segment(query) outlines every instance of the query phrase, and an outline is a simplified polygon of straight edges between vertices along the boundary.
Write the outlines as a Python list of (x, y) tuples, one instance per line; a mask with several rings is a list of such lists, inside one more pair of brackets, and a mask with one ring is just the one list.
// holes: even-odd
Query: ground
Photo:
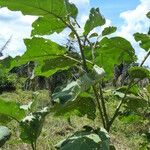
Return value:
[[(102, 126), (98, 122), (98, 118), (93, 122), (85, 117), (81, 117), (73, 116), (71, 119), (71, 124), (66, 120), (68, 119), (60, 118), (56, 118), (51, 115), (53, 114), (49, 114), (46, 118), (46, 120), (41, 134), (38, 140), (37, 145), (37, 150), (55, 150), (54, 145), (65, 137), (67, 137), (79, 129), (80, 129), (85, 125), (90, 125), (96, 128), (97, 127)], [(140, 144), (143, 143), (144, 139), (139, 133), (142, 127), (141, 124), (137, 123), (133, 124), (127, 124), (123, 123), (118, 119), (117, 119), (114, 124), (111, 130), (110, 135), (112, 144), (114, 144), (117, 150), (139, 150)], [(22, 142), (19, 138), (18, 124), (14, 121), (13, 121), (8, 124), (8, 127), (12, 130), (12, 134), (11, 138), (2, 149), (3, 150), (29, 150), (31, 149), (30, 145), (22, 143)], [(10, 99), (12, 99), (18, 101), (23, 104), (27, 104), (33, 97), (33, 92), (31, 91), (27, 91), (17, 90), (17, 92), (9, 93), (4, 93), (0, 96)], [(43, 106), (46, 104), (48, 99), (49, 101), (48, 93), (47, 91), (39, 91), (38, 99), (42, 102)], [(111, 105), (112, 109), (114, 107), (112, 103)], [(110, 110), (111, 112), (111, 107)], [(143, 149), (146, 150), (148, 149)]]

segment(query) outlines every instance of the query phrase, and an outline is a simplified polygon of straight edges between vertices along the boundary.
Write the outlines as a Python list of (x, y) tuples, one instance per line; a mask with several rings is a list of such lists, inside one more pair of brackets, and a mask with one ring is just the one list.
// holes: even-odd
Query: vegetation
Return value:
[[(78, 150), (85, 149), (100, 149), (104, 150), (115, 149), (115, 146), (111, 145), (110, 137), (115, 130), (115, 126), (113, 126), (118, 119), (125, 123), (131, 123), (140, 122), (145, 125), (149, 119), (150, 103), (150, 84), (143, 88), (138, 83), (145, 79), (150, 79), (150, 70), (143, 66), (150, 54), (150, 38), (149, 34), (137, 33), (134, 34), (134, 38), (147, 53), (144, 59), (139, 66), (130, 66), (127, 70), (127, 85), (120, 85), (120, 87), (114, 87), (109, 85), (112, 81), (114, 73), (114, 66), (122, 64), (134, 64), (137, 60), (134, 49), (129, 41), (122, 37), (114, 36), (107, 36), (117, 31), (116, 27), (106, 27), (100, 35), (91, 32), (94, 28), (103, 26), (106, 22), (105, 18), (101, 14), (98, 8), (93, 8), (90, 10), (89, 19), (86, 21), (82, 35), (78, 34), (79, 23), (77, 22), (78, 8), (67, 0), (48, 0), (44, 1), (38, 0), (0, 0), (0, 7), (6, 7), (13, 11), (20, 11), (25, 15), (31, 15), (38, 16), (38, 19), (32, 24), (33, 28), (30, 39), (26, 39), (24, 40), (27, 50), (22, 56), (18, 56), (15, 58), (7, 57), (0, 62), (0, 68), (4, 74), (9, 76), (9, 72), (15, 67), (21, 66), (30, 62), (34, 62), (34, 70), (31, 77), (32, 79), (38, 76), (52, 77), (54, 75), (65, 71), (66, 76), (70, 73), (65, 70), (74, 69), (76, 74), (75, 78), (68, 77), (67, 82), (60, 86), (55, 87), (50, 96), (49, 101), (42, 105), (41, 101), (37, 98), (37, 91), (32, 96), (32, 101), (25, 105), (22, 104), (22, 102), (2, 97), (0, 97), (0, 123), (6, 126), (14, 120), (20, 129), (19, 131), (22, 142), (30, 144), (32, 149), (36, 150), (38, 144), (37, 140), (40, 135), (48, 114), (54, 117), (63, 117), (68, 119), (71, 126), (72, 124), (71, 117), (75, 115), (81, 117), (85, 116), (93, 122), (93, 123), (85, 125), (77, 131), (56, 145), (55, 148), (61, 150), (67, 150), (74, 149)], [(68, 38), (73, 39), (73, 44), (71, 47), (67, 48), (56, 43), (48, 39), (44, 38), (44, 35), (49, 35), (55, 32), (60, 33), (66, 28), (70, 29), (70, 34)], [(10, 138), (10, 132), (7, 127), (1, 126), (0, 129), (0, 146), (3, 146), (6, 141)], [(147, 130), (145, 135), (147, 136), (147, 141), (140, 146), (141, 149), (148, 149), (149, 130)], [(78, 45), (79, 54), (73, 51), (74, 50), (73, 45)], [(91, 126), (97, 118), (96, 125)], [(148, 12), (147, 17), (150, 18)]]

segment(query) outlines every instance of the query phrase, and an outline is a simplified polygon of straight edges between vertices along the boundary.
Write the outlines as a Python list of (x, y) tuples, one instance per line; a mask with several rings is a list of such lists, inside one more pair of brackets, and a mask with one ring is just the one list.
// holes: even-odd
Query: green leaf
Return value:
[(125, 103), (125, 107), (129, 110), (135, 111), (136, 112), (139, 108), (143, 109), (144, 108), (148, 106), (146, 105), (148, 105), (146, 100), (144, 99), (139, 98), (131, 96), (127, 96), (126, 101), (123, 103)]
[(96, 107), (95, 103), (93, 99), (89, 94), (85, 93), (81, 94), (73, 101), (69, 101), (68, 103), (66, 103), (63, 105), (56, 106), (55, 111), (55, 116), (65, 116), (67, 118), (73, 115), (76, 115), (82, 117), (86, 115), (87, 115), (87, 118), (94, 120), (96, 116)]
[(146, 15), (150, 20), (150, 10)]
[(88, 37), (90, 38), (97, 37), (99, 35), (97, 33), (93, 33)]
[(137, 42), (139, 42), (141, 48), (142, 48), (146, 51), (148, 51), (150, 48), (150, 35), (141, 33), (136, 33), (135, 32), (134, 37)]
[(6, 141), (10, 139), (11, 134), (10, 130), (6, 127), (4, 126), (0, 126), (0, 147), (2, 147), (5, 143)]
[(25, 1), (19, 0), (0, 0), (0, 6), (3, 7), (9, 7), (7, 8), (13, 11), (20, 11), (25, 15), (29, 15), (40, 16), (40, 18), (33, 23), (34, 31), (33, 29), (32, 35), (36, 35), (38, 34), (40, 35), (51, 34), (55, 32), (61, 32), (67, 26), (65, 22), (69, 20), (69, 17), (77, 18), (78, 10), (74, 4), (69, 3), (69, 1), (67, 0), (54, 0), (56, 1), (50, 0), (43, 0), (45, 1), (37, 0), (23, 0)]
[[(128, 90), (127, 94), (132, 94), (136, 96), (138, 96), (140, 91), (139, 87), (136, 85), (134, 86), (133, 86)], [(119, 88), (116, 90), (116, 91), (124, 93), (126, 93), (126, 92), (128, 88), (128, 86), (123, 86)]]
[(69, 101), (74, 101), (78, 96), (81, 92), (85, 92), (87, 90), (93, 85), (102, 80), (103, 76), (104, 78), (105, 71), (101, 68), (95, 65), (94, 65), (93, 69), (90, 73), (86, 73), (82, 76), (76, 81), (74, 81), (70, 83), (64, 88), (62, 90), (57, 92), (52, 95), (53, 102), (54, 100), (55, 102), (63, 104)]
[(74, 101), (77, 97), (81, 91), (81, 89), (79, 85), (78, 86), (77, 82), (74, 81), (70, 83), (64, 88), (62, 90), (55, 93), (53, 93), (52, 98), (54, 102), (55, 100), (55, 102), (63, 104), (67, 102), (68, 101)]
[(133, 78), (137, 78), (141, 79), (148, 78), (150, 77), (150, 71), (148, 69), (141, 67), (136, 66), (134, 67), (129, 68), (128, 72), (130, 77)]
[(33, 144), (31, 143), (35, 143), (41, 132), (43, 126), (44, 120), (45, 122), (45, 117), (48, 113), (48, 110), (46, 106), (43, 110), (36, 112), (30, 114), (30, 115), (25, 117), (20, 123), (20, 128), (21, 132), (20, 137), (23, 141), (23, 142)]
[(39, 76), (43, 76), (48, 77), (57, 72), (58, 71), (62, 70), (66, 70), (75, 65), (77, 62), (66, 57), (62, 56), (54, 58), (51, 59), (38, 62), (37, 66), (35, 70), (35, 75)]
[(104, 25), (106, 21), (105, 22), (105, 18), (103, 18), (103, 17), (100, 13), (99, 8), (92, 8), (90, 11), (89, 19), (87, 20), (84, 28), (84, 35), (88, 35), (90, 31), (91, 31), (96, 27)]
[(59, 57), (65, 54), (66, 50), (66, 48), (55, 43), (50, 40), (45, 39), (41, 38), (37, 38), (35, 37), (31, 39), (25, 39), (25, 43), (27, 48), (27, 50), (22, 57), (17, 57), (12, 61), (11, 66), (11, 70), (13, 67), (20, 66), (27, 63), (27, 62), (34, 61), (38, 63), (40, 63), (41, 66), (38, 65), (38, 67), (42, 68), (43, 65), (45, 65), (45, 63), (41, 63), (42, 62), (45, 60), (51, 59), (55, 61), (54, 57), (55, 58)]
[(146, 88), (149, 94), (150, 94), (150, 83)]
[[(105, 129), (100, 128), (102, 129), (88, 131), (88, 130), (79, 131), (75, 133), (71, 136), (64, 140), (60, 142), (55, 146), (57, 148), (55, 149), (62, 150), (74, 150), (74, 147), (77, 150), (97, 150), (95, 149), (102, 150), (109, 150), (109, 138), (108, 134)], [(91, 126), (90, 128), (92, 129)]]
[(6, 59), (0, 60), (0, 67), (7, 68), (9, 68), (11, 66), (11, 62), (13, 58), (9, 56), (9, 57), (4, 58)]
[(123, 116), (122, 115), (119, 119), (124, 123), (130, 124), (137, 123), (141, 121), (142, 121), (143, 118), (142, 117), (135, 114), (131, 114), (129, 115), (125, 116), (127, 115)]
[(5, 99), (0, 98), (0, 114), (2, 114), (14, 119), (18, 121), (20, 121), (25, 115), (25, 111), (22, 109), (21, 109), (19, 104), (15, 102), (11, 101), (3, 100)]
[(94, 65), (92, 71), (89, 73), (85, 74), (77, 80), (77, 84), (80, 86), (81, 90), (81, 91), (85, 92), (84, 91), (88, 90), (91, 86), (96, 84), (101, 81), (105, 74), (105, 73), (104, 69), (99, 67), (100, 66)]
[(46, 17), (40, 17), (34, 22), (33, 22), (32, 26), (33, 28), (31, 36), (32, 34), (32, 36), (37, 35), (49, 35), (54, 33), (55, 32), (59, 33), (63, 31), (66, 26), (61, 20), (59, 20), (55, 17), (50, 17), (52, 18)]
[[(67, 26), (67, 25), (64, 21), (67, 19), (62, 17), (66, 17), (64, 16), (57, 16), (56, 18), (56, 15), (52, 15), (50, 18), (49, 15), (44, 15), (44, 17), (39, 17), (35, 22), (34, 21), (32, 25), (33, 29), (32, 32), (32, 36), (35, 35), (46, 35), (53, 34), (55, 32), (59, 33), (63, 31)], [(78, 11), (74, 4), (70, 4), (67, 0), (65, 0), (67, 12), (69, 13), (67, 15), (72, 17), (75, 18), (76, 18), (76, 17), (78, 13)], [(54, 11), (53, 13), (55, 13)], [(56, 4), (56, 1), (55, 2)], [(61, 10), (60, 11), (61, 13)]]
[(66, 48), (55, 43), (50, 40), (35, 37), (31, 39), (25, 39), (25, 43), (27, 48), (27, 50), (23, 56), (21, 57), (17, 57), (12, 61), (11, 66), (11, 70), (13, 67), (20, 66), (23, 64), (27, 64), (25, 63), (32, 61), (36, 62), (36, 66), (34, 72), (35, 70), (35, 75), (37, 76), (39, 75), (48, 77), (60, 70), (64, 70), (68, 69), (76, 64), (77, 62), (73, 59), (65, 55), (66, 51)]
[(28, 61), (32, 61), (41, 59), (43, 60), (47, 58), (59, 57), (57, 56), (62, 55), (66, 52), (66, 51), (65, 47), (59, 45), (54, 42), (53, 42), (50, 40), (42, 38), (37, 38), (35, 37), (31, 39), (25, 39), (24, 41), (27, 48), (27, 52), (26, 50), (25, 54), (20, 58), (25, 60)]
[(10, 71), (11, 65), (12, 60), (13, 62), (13, 58), (9, 56), (4, 59), (0, 60), (0, 72), (1, 70), (0, 74), (2, 75), (3, 73), (3, 76), (6, 72), (6, 74)]
[(136, 59), (135, 52), (129, 41), (121, 37), (116, 37), (110, 38), (104, 37), (98, 44), (99, 47), (97, 48), (95, 54), (96, 52), (96, 64), (101, 67), (106, 71), (106, 76), (109, 80), (113, 75), (114, 71), (114, 66), (123, 62), (130, 63), (135, 61)]
[(110, 26), (111, 27), (106, 27), (102, 32), (102, 36), (108, 35), (113, 33), (118, 29), (116, 27)]
[(11, 121), (12, 120), (9, 116), (1, 114), (0, 115), (0, 123), (1, 125), (5, 125)]

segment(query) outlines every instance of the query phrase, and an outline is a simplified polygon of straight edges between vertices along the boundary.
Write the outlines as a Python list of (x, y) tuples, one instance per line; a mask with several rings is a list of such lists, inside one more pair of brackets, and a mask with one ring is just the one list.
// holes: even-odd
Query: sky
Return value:
[[(141, 49), (135, 41), (133, 37), (133, 34), (137, 32), (146, 33), (147, 33), (148, 29), (150, 25), (150, 20), (147, 19), (145, 15), (149, 10), (150, 12), (150, 0), (69, 0), (74, 3), (75, 3), (79, 10), (78, 20), (82, 27), (88, 18), (90, 7), (99, 7), (100, 9), (101, 14), (106, 18), (106, 25), (103, 27), (110, 26), (116, 26), (117, 28), (117, 32), (113, 35), (116, 36), (122, 36), (131, 42), (135, 50), (138, 57), (138, 62), (141, 62), (145, 54), (144, 50)], [(0, 11), (0, 46), (4, 45), (4, 43), (8, 40), (11, 35), (12, 37), (11, 41), (10, 43), (4, 52), (5, 55), (9, 55), (13, 56), (20, 55), (24, 53), (26, 48), (23, 42), (24, 37), (25, 38), (29, 38), (32, 27), (31, 26), (32, 22), (37, 18), (33, 16), (24, 16), (19, 12), (14, 12), (10, 11), (6, 8), (1, 8)], [(66, 36), (69, 32), (68, 30), (64, 30), (60, 35), (55, 34), (49, 37), (50, 38), (55, 41), (56, 40), (61, 37), (62, 38), (58, 41), (64, 41), (66, 40)], [(150, 67), (150, 58), (146, 61), (145, 65), (149, 65)], [(102, 31), (99, 29), (95, 29), (96, 33)]]

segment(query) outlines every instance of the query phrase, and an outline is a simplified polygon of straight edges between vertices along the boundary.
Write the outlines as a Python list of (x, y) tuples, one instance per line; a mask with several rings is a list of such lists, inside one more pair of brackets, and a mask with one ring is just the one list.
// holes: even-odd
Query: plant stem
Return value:
[(133, 82), (135, 81), (133, 80), (132, 79), (126, 91), (124, 96), (117, 107), (113, 116), (111, 120), (109, 121), (108, 126), (108, 132), (109, 132), (112, 125), (114, 121), (118, 115), (118, 114), (123, 103), (126, 98), (128, 92), (131, 87)]
[(101, 104), (99, 100), (99, 96), (95, 86), (93, 86), (93, 90), (95, 95), (95, 97), (97, 104), (100, 115), (103, 125), (104, 128), (106, 128), (106, 124), (102, 110)]
[(140, 66), (144, 66), (143, 65), (147, 59), (150, 55), (150, 49), (147, 54), (144, 58), (141, 64), (140, 65)]
[(36, 150), (36, 148), (33, 142), (31, 144), (32, 150)]
[(76, 36), (78, 42), (81, 55), (81, 56), (83, 63), (83, 68), (84, 68), (86, 72), (88, 72), (88, 68), (86, 62), (86, 58), (85, 57), (83, 48), (81, 42), (80, 38), (77, 32), (71, 24), (68, 26), (72, 31), (73, 31)]
[(95, 64), (95, 52), (96, 46), (100, 37), (102, 36), (100, 35), (99, 35), (96, 40), (96, 41), (92, 47), (92, 55), (93, 61)]
[[(93, 88), (96, 99), (98, 107), (98, 108), (100, 115), (101, 118), (103, 123), (104, 128), (107, 130), (109, 122), (109, 121), (106, 108), (105, 101), (103, 95), (103, 93), (101, 85), (99, 83), (99, 94), (100, 94), (99, 96), (94, 86)], [(101, 36), (99, 36), (93, 46), (92, 44), (88, 39), (86, 36), (85, 38), (89, 44), (92, 50), (92, 56), (94, 65), (95, 63), (95, 49), (98, 41)]]
[(109, 123), (108, 115), (107, 112), (104, 98), (102, 88), (100, 84), (99, 85), (100, 97), (103, 111), (105, 120), (106, 127), (106, 131), (108, 127), (107, 127)]

